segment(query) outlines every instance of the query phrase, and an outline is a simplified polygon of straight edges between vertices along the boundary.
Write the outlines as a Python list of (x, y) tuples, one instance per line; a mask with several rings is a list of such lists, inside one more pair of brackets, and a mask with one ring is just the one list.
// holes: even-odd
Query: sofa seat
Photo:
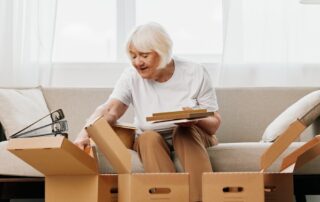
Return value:
[[(207, 149), (212, 165), (214, 172), (230, 172), (253, 171), (260, 171), (260, 158), (265, 150), (271, 145), (271, 143), (253, 142), (241, 142), (239, 143), (221, 143)], [(24, 176), (36, 177), (43, 176), (42, 174), (6, 150), (7, 145), (7, 141), (0, 142), (0, 162), (6, 162), (5, 164), (1, 163), (0, 165), (1, 175)], [(305, 142), (294, 142), (289, 147), (272, 165), (266, 172), (278, 172), (283, 158), (291, 152), (303, 145)], [(99, 172), (104, 174), (109, 173), (116, 173), (108, 161), (101, 152), (97, 149), (97, 157), (99, 164)], [(301, 169), (297, 170), (297, 173), (310, 174), (314, 174), (319, 173), (320, 163), (320, 157), (314, 161)], [(139, 173), (144, 172), (143, 166), (136, 151), (131, 151), (132, 159), (132, 173)], [(173, 156), (174, 162), (178, 171), (179, 172), (183, 172), (183, 168), (182, 168), (178, 158), (174, 155)]]
[[(223, 172), (260, 171), (260, 159), (262, 155), (265, 151), (272, 143), (252, 142), (242, 142), (240, 143), (221, 143), (215, 146), (211, 147), (207, 149), (214, 172)], [(272, 165), (266, 172), (278, 172), (280, 168), (283, 158), (296, 149), (302, 146), (305, 142), (294, 142), (285, 151)], [(320, 158), (296, 171), (297, 173), (310, 174), (314, 174), (319, 173), (320, 163)], [(107, 160), (102, 153), (98, 151), (98, 158), (100, 165), (100, 173), (115, 173)], [(133, 172), (143, 172), (143, 166), (139, 158), (138, 154), (134, 151), (130, 150), (132, 154)], [(183, 169), (180, 163), (178, 158), (173, 153), (173, 160), (178, 172), (183, 172)]]
[[(224, 172), (247, 171), (260, 171), (260, 159), (262, 155), (272, 143), (253, 142), (249, 142), (245, 143), (241, 142), (242, 143), (223, 143), (213, 147), (208, 148), (208, 152), (211, 160), (214, 171)], [(276, 160), (268, 170), (272, 172), (278, 171), (281, 164), (281, 161), (285, 155), (302, 145), (303, 145), (303, 142), (296, 142), (291, 144), (289, 148)]]
[[(260, 158), (265, 150), (271, 145), (271, 143), (253, 142), (241, 142), (239, 143), (221, 143), (213, 147), (207, 149), (214, 172), (228, 172), (251, 171), (260, 171)], [(0, 162), (6, 162), (6, 164), (0, 164), (1, 175), (26, 176), (35, 177), (44, 176), (42, 174), (6, 150), (7, 145), (7, 141), (5, 141), (0, 143)], [(303, 145), (305, 142), (294, 142), (289, 147), (272, 165), (266, 172), (278, 172), (283, 158), (291, 152)], [(97, 156), (99, 164), (99, 172), (104, 174), (107, 173), (116, 173), (108, 161), (101, 152), (97, 149)], [(132, 159), (132, 173), (140, 173), (144, 172), (143, 166), (136, 151), (131, 151)], [(320, 173), (320, 161), (315, 161), (312, 163), (297, 172), (299, 173), (310, 174)], [(183, 172), (183, 168), (182, 168), (178, 158), (174, 155), (173, 156), (174, 162), (178, 171), (179, 172)]]

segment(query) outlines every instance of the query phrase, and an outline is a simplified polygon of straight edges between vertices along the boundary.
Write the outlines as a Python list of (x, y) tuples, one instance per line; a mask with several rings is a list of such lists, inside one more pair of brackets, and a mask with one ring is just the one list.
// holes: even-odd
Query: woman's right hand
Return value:
[(88, 134), (86, 130), (84, 129), (83, 128), (74, 142), (74, 144), (78, 146), (80, 149), (85, 150), (86, 147), (90, 147), (90, 139)]

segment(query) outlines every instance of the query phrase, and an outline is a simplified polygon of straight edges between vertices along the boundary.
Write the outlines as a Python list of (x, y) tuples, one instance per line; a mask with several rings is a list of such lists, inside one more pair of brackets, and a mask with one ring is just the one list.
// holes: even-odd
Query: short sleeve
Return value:
[(109, 101), (111, 99), (116, 99), (120, 101), (128, 106), (132, 103), (132, 89), (130, 83), (132, 80), (132, 73), (129, 68), (122, 73), (118, 81), (117, 81), (113, 91), (109, 97)]
[(197, 97), (197, 101), (200, 108), (204, 108), (210, 111), (218, 111), (219, 107), (218, 106), (216, 94), (215, 90), (212, 86), (212, 83), (209, 74), (205, 68), (203, 67), (201, 67), (203, 71), (200, 87), (199, 92)]

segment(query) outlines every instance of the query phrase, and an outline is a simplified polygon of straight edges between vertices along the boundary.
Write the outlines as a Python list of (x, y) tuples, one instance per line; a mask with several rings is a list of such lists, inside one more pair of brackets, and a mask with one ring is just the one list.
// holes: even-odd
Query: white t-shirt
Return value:
[(175, 69), (171, 78), (167, 81), (162, 83), (142, 78), (134, 68), (127, 68), (122, 74), (109, 98), (113, 98), (122, 102), (128, 106), (132, 104), (134, 109), (135, 115), (134, 123), (138, 129), (138, 133), (147, 130), (162, 130), (167, 128), (171, 128), (175, 125), (166, 123), (151, 123), (146, 121), (146, 116), (152, 116), (153, 113), (160, 112), (182, 110), (182, 107), (203, 108), (207, 109), (209, 111), (217, 111), (218, 107), (216, 95), (214, 88), (212, 88), (210, 78), (208, 73), (204, 67), (198, 64), (180, 59), (174, 58)]

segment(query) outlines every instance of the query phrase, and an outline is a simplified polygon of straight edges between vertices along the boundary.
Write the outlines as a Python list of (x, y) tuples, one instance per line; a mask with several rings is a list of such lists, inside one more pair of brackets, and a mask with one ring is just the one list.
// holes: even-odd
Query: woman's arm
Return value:
[(195, 123), (196, 125), (205, 130), (208, 134), (212, 135), (215, 134), (220, 125), (221, 121), (221, 117), (219, 113), (218, 112), (214, 112), (214, 115), (200, 120)]
[[(85, 127), (86, 126), (87, 126), (97, 119), (97, 118), (102, 116), (107, 120), (110, 125), (114, 124), (125, 112), (128, 108), (128, 106), (116, 99), (110, 99), (108, 102), (101, 105), (97, 107), (93, 114), (87, 119)], [(90, 145), (90, 142), (88, 134), (84, 127), (80, 132), (77, 137), (73, 144), (75, 144), (83, 150), (86, 146)]]

